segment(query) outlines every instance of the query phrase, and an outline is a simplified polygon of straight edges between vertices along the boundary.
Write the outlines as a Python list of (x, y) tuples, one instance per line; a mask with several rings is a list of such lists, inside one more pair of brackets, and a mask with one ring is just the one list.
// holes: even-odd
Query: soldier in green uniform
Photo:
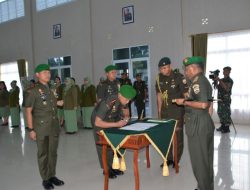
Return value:
[(92, 128), (91, 119), (91, 115), (93, 111), (94, 107), (96, 104), (96, 89), (94, 85), (92, 84), (88, 76), (84, 78), (84, 83), (81, 88), (81, 105), (83, 120), (83, 124), (84, 128), (90, 129)]
[(2, 122), (1, 126), (8, 126), (9, 109), (9, 93), (6, 86), (4, 81), (0, 81), (0, 116), (3, 120), (3, 124)]
[(77, 111), (76, 109), (77, 117), (77, 122), (81, 122), (81, 110), (80, 103), (81, 99), (80, 101), (81, 97), (81, 91), (79, 85), (76, 84), (75, 79), (74, 77), (71, 77), (72, 81), (73, 79), (73, 84), (74, 86), (77, 90)]
[[(127, 85), (131, 85), (132, 87), (132, 83), (128, 76), (128, 73), (127, 72), (123, 72), (121, 75), (120, 84), (120, 86)], [(129, 114), (130, 118), (132, 115), (131, 104), (131, 100), (128, 104)]]
[(219, 82), (217, 86), (218, 90), (218, 108), (217, 112), (220, 120), (221, 125), (217, 130), (217, 131), (221, 131), (222, 133), (226, 133), (230, 132), (229, 126), (230, 126), (232, 122), (231, 115), (231, 96), (233, 84), (233, 80), (230, 77), (231, 67), (225, 67), (224, 66), (223, 71), (224, 78), (220, 79), (221, 78), (217, 77), (214, 79)]
[(57, 101), (55, 95), (48, 85), (50, 78), (50, 67), (46, 64), (39, 64), (35, 69), (36, 77), (38, 78), (38, 82), (36, 86), (31, 89), (26, 99), (26, 109), (27, 119), (29, 131), (29, 135), (31, 139), (36, 141), (38, 150), (37, 154), (38, 160), (38, 164), (41, 177), (43, 181), (42, 183), (43, 187), (47, 190), (54, 189), (54, 185), (59, 186), (63, 185), (65, 183), (63, 181), (58, 179), (55, 175), (56, 175), (57, 152), (59, 137), (59, 131), (60, 129), (57, 116), (57, 105), (61, 105), (64, 103), (61, 101)]
[(106, 76), (107, 76), (106, 80), (104, 81), (100, 87), (97, 92), (98, 93), (97, 96), (99, 98), (98, 100), (99, 102), (104, 99), (105, 99), (109, 96), (114, 95), (118, 95), (119, 87), (120, 89), (120, 84), (118, 80), (116, 79), (117, 73), (117, 69), (115, 65), (109, 65), (105, 67)]
[(65, 129), (67, 134), (75, 134), (78, 130), (77, 121), (77, 117), (78, 99), (78, 92), (77, 88), (74, 83), (74, 81), (70, 78), (66, 78), (65, 81), (65, 86), (63, 95), (64, 109), (65, 125)]
[(11, 83), (11, 88), (9, 92), (9, 101), (10, 113), (12, 126), (10, 127), (14, 128), (19, 127), (20, 123), (20, 113), (19, 100), (19, 96), (20, 90), (18, 86), (16, 85), (17, 81), (15, 80), (14, 79)]
[[(91, 118), (92, 125), (94, 129), (93, 132), (95, 141), (96, 143), (99, 139), (97, 132), (103, 129), (108, 128), (117, 128), (125, 126), (127, 123), (129, 118), (125, 117), (122, 110), (124, 106), (126, 106), (129, 101), (135, 97), (136, 93), (135, 89), (132, 86), (128, 85), (123, 85), (120, 89), (118, 94), (109, 96), (105, 99), (98, 103), (93, 112)], [(107, 161), (109, 169), (109, 178), (116, 178), (117, 175), (119, 175), (123, 174), (123, 172), (119, 170), (113, 170), (112, 167), (113, 152), (110, 148), (107, 151)], [(103, 168), (102, 161), (102, 148), (100, 145), (96, 145), (97, 152), (101, 168)]]
[[(57, 99), (59, 101), (63, 100), (63, 83), (62, 85), (60, 77), (56, 76), (58, 77), (55, 77), (55, 83)], [(63, 126), (64, 120), (63, 106), (57, 106), (57, 113), (60, 126)]]
[(105, 79), (104, 77), (100, 77), (99, 82), (96, 88), (96, 94), (97, 100), (100, 100), (102, 95), (101, 94), (102, 87), (104, 83)]
[(134, 98), (134, 102), (137, 109), (138, 120), (143, 119), (145, 117), (146, 113), (145, 106), (147, 95), (147, 87), (145, 81), (144, 82), (141, 78), (141, 73), (137, 73), (136, 76), (136, 80), (133, 85), (137, 93), (136, 92), (136, 97)]
[(186, 132), (188, 139), (188, 145), (193, 172), (198, 184), (198, 190), (214, 190), (213, 164), (214, 142), (214, 124), (209, 113), (209, 109), (211, 105), (212, 97), (212, 88), (207, 78), (204, 76), (202, 68), (205, 60), (201, 57), (189, 57), (184, 59), (183, 63), (185, 67), (185, 72), (186, 76), (191, 82), (188, 92), (187, 97), (180, 99), (176, 99), (176, 104), (185, 106), (185, 122)]
[[(160, 71), (157, 77), (155, 87), (157, 96), (158, 116), (161, 119), (174, 119), (178, 120), (176, 129), (177, 145), (177, 159), (179, 163), (183, 152), (184, 143), (183, 130), (184, 111), (184, 107), (173, 103), (176, 98), (183, 98), (185, 93), (186, 93), (188, 88), (187, 85), (186, 80), (183, 75), (177, 72), (173, 72), (171, 65), (171, 60), (167, 57), (163, 57), (159, 62), (158, 66)], [(167, 165), (174, 164), (173, 160), (172, 145), (167, 159)]]

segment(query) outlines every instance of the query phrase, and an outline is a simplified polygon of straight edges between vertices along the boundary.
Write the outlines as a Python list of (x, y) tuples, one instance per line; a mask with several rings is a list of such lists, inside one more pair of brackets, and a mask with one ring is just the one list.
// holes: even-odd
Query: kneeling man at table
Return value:
[[(112, 95), (98, 103), (98, 104), (95, 108), (92, 114), (91, 120), (92, 124), (94, 130), (93, 130), (95, 141), (96, 143), (99, 139), (99, 135), (98, 137), (97, 132), (103, 129), (112, 128), (119, 128), (125, 126), (127, 123), (129, 118), (124, 118), (124, 116), (123, 112), (130, 100), (134, 98), (136, 94), (136, 91), (132, 86), (128, 85), (123, 85), (120, 89), (118, 95)], [(107, 162), (109, 170), (109, 178), (116, 178), (118, 174), (119, 175), (123, 175), (123, 172), (119, 170), (112, 169), (113, 153), (112, 149), (108, 147), (107, 152)], [(102, 146), (100, 145), (96, 145), (97, 152), (101, 168), (103, 168), (102, 161)]]

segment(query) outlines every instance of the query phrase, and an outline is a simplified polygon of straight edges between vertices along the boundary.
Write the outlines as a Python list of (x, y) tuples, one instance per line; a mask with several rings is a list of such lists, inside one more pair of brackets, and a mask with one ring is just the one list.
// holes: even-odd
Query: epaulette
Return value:
[(107, 103), (107, 106), (110, 108), (112, 108), (116, 102), (117, 100), (116, 99), (112, 99), (111, 101)]

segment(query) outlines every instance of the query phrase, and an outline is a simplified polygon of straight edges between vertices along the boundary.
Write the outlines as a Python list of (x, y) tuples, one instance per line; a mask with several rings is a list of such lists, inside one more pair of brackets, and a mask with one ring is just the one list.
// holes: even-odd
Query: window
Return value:
[(39, 11), (53, 7), (63, 4), (74, 1), (75, 0), (36, 0), (36, 7), (37, 11)]
[(232, 90), (232, 102), (231, 107), (232, 111), (232, 115), (234, 123), (249, 124), (250, 112), (250, 81), (249, 77), (250, 63), (249, 59), (250, 55), (250, 30), (246, 30), (242, 31), (231, 32), (215, 34), (208, 35), (207, 61), (207, 68), (206, 66), (207, 75), (208, 77), (209, 72), (218, 69), (221, 71), (219, 77), (222, 78), (223, 76), (223, 67), (230, 66), (232, 70), (230, 75), (234, 82)]
[(24, 10), (24, 1), (22, 0), (0, 0), (0, 23), (2, 23), (11, 20), (21, 17), (25, 15)]
[[(122, 48), (117, 49), (113, 49), (113, 64), (116, 65), (117, 69), (117, 75), (118, 79), (121, 78), (121, 74), (126, 71), (129, 75), (130, 80), (131, 78), (132, 84), (135, 80), (136, 76), (138, 73), (142, 74), (142, 80), (144, 80), (149, 89), (148, 92), (148, 96), (146, 104), (146, 116), (151, 116), (151, 112), (152, 112), (150, 104), (151, 95), (150, 86), (150, 77), (149, 62), (150, 58), (149, 57), (149, 46), (147, 45), (143, 45), (141, 46), (137, 46)], [(136, 109), (133, 103), (132, 104), (132, 115), (134, 118), (137, 114), (137, 113)]]
[(58, 76), (60, 77), (62, 82), (68, 77), (71, 77), (71, 56), (66, 56), (64, 57), (56, 57), (48, 59), (48, 64), (50, 65), (51, 71), (51, 80), (54, 80), (56, 76)]
[(19, 76), (18, 65), (17, 67), (17, 62), (9, 62), (11, 63), (6, 63), (0, 64), (0, 80), (5, 82), (8, 92), (11, 88), (11, 87), (10, 83), (14, 80), (18, 81), (17, 82), (17, 86), (20, 88), (19, 99), (19, 103), (21, 104), (23, 99), (22, 94), (22, 88)]

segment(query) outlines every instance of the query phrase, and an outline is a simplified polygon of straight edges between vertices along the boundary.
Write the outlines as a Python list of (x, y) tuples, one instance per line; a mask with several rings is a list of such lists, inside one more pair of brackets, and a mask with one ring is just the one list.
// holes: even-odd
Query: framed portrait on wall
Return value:
[(56, 24), (54, 25), (53, 26), (53, 39), (61, 38), (61, 24)]
[(134, 6), (125, 6), (127, 7), (123, 7), (122, 10), (122, 23), (125, 24), (133, 23), (134, 21)]

